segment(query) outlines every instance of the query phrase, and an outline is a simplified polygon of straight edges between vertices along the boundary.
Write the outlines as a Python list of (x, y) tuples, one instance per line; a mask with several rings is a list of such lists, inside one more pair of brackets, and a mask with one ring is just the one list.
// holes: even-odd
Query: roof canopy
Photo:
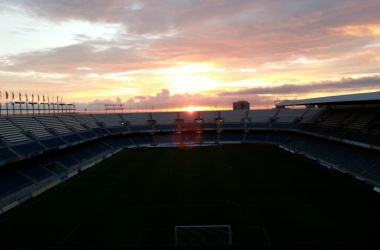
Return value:
[(347, 104), (345, 105), (352, 104), (380, 104), (380, 92), (373, 92), (371, 93), (367, 93), (355, 94), (336, 96), (325, 97), (315, 98), (300, 100), (290, 101), (286, 101), (279, 103), (279, 106), (284, 106), (307, 105), (342, 105)]

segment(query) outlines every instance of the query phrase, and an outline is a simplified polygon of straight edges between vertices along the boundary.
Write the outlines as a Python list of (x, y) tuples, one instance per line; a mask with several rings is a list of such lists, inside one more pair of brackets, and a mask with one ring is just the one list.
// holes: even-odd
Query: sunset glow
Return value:
[[(272, 108), (274, 99), (309, 98), (323, 96), (380, 91), (380, 2), (376, 0), (355, 1), (351, 0), (334, 1), (326, 0), (252, 1), (248, 0), (226, 1), (184, 1), (112, 0), (108, 1), (68, 0), (43, 1), (0, 0), (0, 34), (3, 39), (0, 51), (0, 93), (22, 93), (23, 98), (33, 95), (62, 96), (64, 101), (75, 103), (79, 110), (102, 110), (103, 105), (113, 103), (123, 104), (128, 111), (189, 110), (210, 110), (231, 109), (234, 101), (245, 100), (251, 103), (251, 107), (261, 109)], [(0, 102), (11, 101), (2, 94)]]

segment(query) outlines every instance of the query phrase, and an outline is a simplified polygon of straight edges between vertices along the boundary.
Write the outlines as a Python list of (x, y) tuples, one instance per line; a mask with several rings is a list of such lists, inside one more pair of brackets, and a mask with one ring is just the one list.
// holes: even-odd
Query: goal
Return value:
[(232, 241), (232, 233), (230, 225), (198, 225), (194, 226), (175, 226), (175, 246), (196, 245), (231, 245)]

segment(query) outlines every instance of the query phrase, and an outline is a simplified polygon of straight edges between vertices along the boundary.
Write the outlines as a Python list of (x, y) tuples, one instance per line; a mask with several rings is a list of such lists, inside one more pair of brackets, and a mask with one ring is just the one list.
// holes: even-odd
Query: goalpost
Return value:
[(195, 226), (175, 226), (175, 246), (194, 245), (231, 245), (232, 241), (232, 233), (230, 225), (199, 225)]

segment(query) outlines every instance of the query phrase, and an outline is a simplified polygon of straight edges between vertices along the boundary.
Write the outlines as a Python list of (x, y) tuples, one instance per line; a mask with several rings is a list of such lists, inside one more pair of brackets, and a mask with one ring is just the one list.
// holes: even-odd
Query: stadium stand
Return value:
[(84, 115), (78, 114), (80, 115), (71, 116), (74, 118), (81, 124), (84, 124), (90, 128), (99, 128), (99, 126), (97, 124), (98, 121), (94, 119), (94, 118), (89, 115)]
[(294, 123), (297, 119), (301, 120), (304, 114), (305, 115), (307, 113), (308, 109), (280, 109), (277, 115), (278, 117), (278, 118), (277, 122), (282, 123)]
[(82, 132), (78, 133), (79, 136), (85, 139), (89, 139), (97, 137), (96, 136), (93, 132), (89, 131), (84, 131), (86, 132)]
[(104, 136), (108, 135), (108, 133), (105, 129), (99, 128), (93, 128), (92, 130), (96, 135), (100, 136)]
[(267, 123), (248, 123), (247, 125), (246, 123), (246, 128), (249, 129), (265, 129), (269, 128), (269, 125), (271, 124)]
[(364, 175), (374, 179), (378, 181), (380, 181), (380, 162), (366, 170), (366, 172), (364, 172)]
[(267, 139), (266, 141), (270, 143), (281, 144), (285, 141), (290, 137), (289, 133), (285, 133), (278, 132), (274, 133), (271, 133)]
[(200, 113), (200, 118), (204, 119), (204, 123), (214, 123), (215, 118), (218, 118), (218, 112), (216, 111), (206, 111), (208, 112), (203, 111), (201, 112)]
[(103, 143), (101, 142), (96, 142), (93, 144), (89, 144), (86, 146), (86, 150), (94, 155), (99, 155), (111, 149), (109, 148), (105, 148)]
[(246, 133), (245, 141), (248, 142), (266, 142), (267, 139), (269, 135), (269, 133), (265, 132), (261, 132), (251, 131), (253, 132)]
[(177, 119), (177, 113), (173, 112), (158, 112), (156, 113), (152, 113), (152, 119), (156, 121), (158, 125), (167, 124), (174, 124), (176, 119)]
[(60, 116), (56, 116), (56, 118), (66, 125), (69, 128), (71, 128), (78, 132), (86, 130), (87, 129), (83, 126), (81, 124), (78, 120), (76, 120), (70, 115), (58, 115)]
[[(111, 114), (36, 116), (10, 117), (0, 117), (0, 135), (2, 139), (0, 150), (0, 163), (6, 169), (0, 171), (0, 197), (4, 197), (25, 188), (29, 188), (45, 179), (54, 178), (79, 168), (92, 160), (97, 159), (116, 150), (128, 147), (149, 146), (164, 144), (223, 143), (227, 142), (238, 143), (274, 143), (303, 154), (331, 163), (359, 176), (364, 176), (370, 180), (380, 181), (380, 158), (375, 146), (380, 147), (380, 136), (379, 131), (380, 109), (365, 108), (327, 109), (319, 108), (228, 111), (177, 112)], [(44, 157), (43, 166), (37, 161), (26, 161), (39, 157)], [(9, 170), (15, 161), (20, 161), (23, 165), (18, 165)], [(176, 118), (183, 119), (184, 124), (176, 124)], [(203, 119), (202, 124), (194, 122), (197, 118)], [(215, 118), (222, 118), (224, 122), (216, 123)], [(128, 127), (121, 126), (121, 122), (128, 122)], [(16, 183), (7, 187), (10, 180)], [(148, 124), (152, 120), (156, 121), (154, 125)]]
[(224, 132), (220, 133), (219, 141), (222, 142), (241, 142), (243, 140), (243, 136), (244, 134), (240, 131), (227, 131), (229, 132), (222, 131)]
[(37, 120), (47, 128), (49, 129), (53, 129), (56, 133), (61, 135), (71, 133), (73, 132), (68, 129), (67, 129), (63, 123), (55, 117), (53, 116), (39, 116), (34, 118)]
[(54, 176), (52, 173), (41, 166), (37, 165), (39, 163), (35, 163), (31, 162), (30, 165), (24, 165), (16, 168), (16, 170), (34, 180), (38, 182)]
[(68, 143), (72, 143), (81, 141), (83, 139), (77, 134), (69, 134), (71, 135), (62, 136), (62, 139)]
[(154, 142), (158, 144), (168, 144), (172, 143), (172, 133), (155, 133), (154, 136)]
[(16, 126), (9, 120), (5, 118), (1, 117), (0, 118), (0, 133), (1, 139), (4, 139), (11, 144), (15, 144), (30, 141), (30, 139), (23, 134), (22, 133), (20, 129)]
[(380, 113), (378, 110), (363, 110), (365, 111), (359, 110), (361, 111), (356, 111), (360, 114), (357, 117), (350, 122), (348, 123), (347, 127), (348, 129), (362, 131), (362, 130), (367, 128), (369, 124), (378, 118)]
[(113, 126), (120, 127), (122, 122), (123, 122), (123, 118), (118, 114), (93, 114), (92, 117), (98, 121), (105, 123), (106, 126), (109, 127)]
[(239, 124), (242, 120), (242, 119), (246, 118), (247, 110), (238, 110), (234, 111), (221, 111), (221, 118), (224, 118), (224, 122), (228, 123), (232, 122), (235, 123), (239, 122)]
[(368, 143), (374, 145), (379, 145), (380, 147), (380, 135), (378, 134), (374, 135), (376, 134), (369, 134), (365, 136), (362, 140), (363, 142)]
[(66, 150), (66, 154), (72, 158), (79, 162), (83, 162), (88, 160), (92, 158), (94, 155), (86, 150), (85, 148), (81, 147), (77, 147), (75, 148), (69, 148)]
[(301, 118), (302, 118), (300, 122), (301, 123), (314, 123), (319, 115), (324, 111), (324, 109), (312, 108), (308, 109), (306, 111)]
[(48, 138), (50, 139), (41, 140), (40, 143), (47, 148), (54, 148), (59, 147), (67, 144), (61, 139), (59, 138)]
[(380, 154), (377, 152), (358, 147), (350, 146), (341, 144), (343, 145), (339, 145), (339, 150), (333, 154), (326, 159), (338, 165), (342, 165), (345, 167), (350, 169), (355, 172), (359, 173), (377, 163), (380, 159)]
[(195, 119), (198, 119), (199, 117), (199, 113), (201, 112), (181, 112), (177, 113), (179, 114), (179, 119), (183, 119), (184, 121), (184, 123), (194, 123)]
[(203, 141), (201, 140), (200, 135), (193, 131), (185, 131), (187, 132), (182, 132), (182, 140), (183, 144), (195, 143), (199, 143)]
[(33, 117), (28, 117), (18, 116), (20, 117), (15, 117), (7, 118), (16, 124), (19, 128), (25, 132), (29, 132), (34, 137), (38, 139), (41, 139), (53, 136), (53, 135), (46, 130), (44, 126), (43, 126)]
[(0, 199), (1, 199), (11, 194), (21, 190), (22, 189), (34, 184), (34, 182), (30, 179), (12, 169), (8, 169), (0, 172)]
[(154, 129), (159, 130), (164, 130), (162, 131), (169, 130), (171, 131), (177, 129), (177, 125), (175, 124), (164, 124), (166, 125), (160, 124), (156, 124), (155, 126), (154, 124)]
[(271, 110), (249, 110), (248, 118), (250, 118), (250, 121), (253, 123), (264, 123), (268, 122), (271, 117), (275, 117), (275, 116), (278, 111), (278, 110), (273, 109)]
[(5, 162), (13, 160), (17, 158), (17, 155), (16, 155), (7, 148), (3, 147), (5, 148), (0, 148), (0, 165), (4, 162)]
[(69, 169), (75, 167), (79, 162), (75, 159), (69, 155), (65, 154), (56, 154), (52, 156), (51, 156), (50, 160), (52, 161), (50, 162), (57, 162)]
[(113, 145), (116, 148), (122, 148), (131, 146), (134, 144), (130, 141), (129, 137), (125, 136), (110, 136), (112, 137), (108, 137), (105, 142), (109, 144), (109, 145)]
[(148, 134), (130, 134), (132, 135), (128, 135), (128, 136), (132, 141), (134, 144), (139, 145), (150, 145), (154, 143), (152, 135)]
[(222, 123), (218, 126), (222, 129), (230, 130), (239, 129), (243, 129), (244, 127), (244, 123)]
[(108, 127), (105, 129), (111, 133), (119, 133), (128, 132), (129, 130), (125, 127), (114, 127), (110, 128), (112, 127)]
[(218, 133), (215, 131), (203, 131), (202, 135), (204, 139), (203, 138), (204, 142), (213, 143), (217, 142), (218, 138)]
[(140, 132), (149, 131), (153, 130), (153, 127), (149, 125), (141, 125), (139, 126), (129, 126), (129, 129), (133, 132), (138, 132), (136, 133)]
[(291, 123), (273, 123), (270, 127), (270, 128), (275, 129), (289, 129), (294, 125)]
[(129, 122), (130, 125), (146, 125), (148, 120), (152, 120), (150, 119), (150, 115), (147, 113), (132, 113), (128, 114), (121, 114), (123, 121), (125, 121)]
[[(202, 123), (201, 125), (200, 123), (200, 128), (208, 130), (214, 130), (218, 128), (220, 126), (216, 123)], [(239, 127), (243, 127), (241, 126), (243, 125), (239, 124), (238, 123)], [(222, 123), (221, 125), (223, 125)]]
[(22, 156), (31, 155), (33, 155), (42, 152), (45, 148), (40, 145), (39, 143), (35, 142), (29, 142), (31, 143), (18, 144), (10, 147), (10, 149), (11, 149), (17, 153)]

